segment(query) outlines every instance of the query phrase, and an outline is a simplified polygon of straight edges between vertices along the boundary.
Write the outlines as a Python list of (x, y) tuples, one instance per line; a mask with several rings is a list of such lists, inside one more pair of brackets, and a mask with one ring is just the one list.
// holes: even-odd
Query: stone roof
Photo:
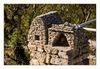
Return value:
[(46, 24), (46, 25), (53, 24), (62, 24), (63, 23), (61, 18), (57, 11), (50, 11), (52, 12), (48, 12), (48, 13), (37, 16), (36, 18), (40, 18), (44, 21), (42, 22)]

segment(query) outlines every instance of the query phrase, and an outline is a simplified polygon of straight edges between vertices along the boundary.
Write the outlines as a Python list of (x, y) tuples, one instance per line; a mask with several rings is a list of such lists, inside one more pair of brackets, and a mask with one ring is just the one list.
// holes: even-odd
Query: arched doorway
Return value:
[(58, 46), (61, 47), (59, 46), (63, 47), (62, 46), (66, 47), (69, 46), (68, 42), (64, 34), (62, 33), (58, 33), (54, 39), (52, 45), (54, 46)]

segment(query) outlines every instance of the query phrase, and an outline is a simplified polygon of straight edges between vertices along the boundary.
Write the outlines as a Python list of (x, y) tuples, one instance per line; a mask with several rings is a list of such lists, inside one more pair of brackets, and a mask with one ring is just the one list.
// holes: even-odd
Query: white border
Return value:
[[(100, 67), (100, 53), (99, 55), (100, 51), (100, 41), (99, 43), (100, 39), (100, 30), (99, 32), (100, 27), (99, 29), (100, 23), (100, 3), (99, 5), (100, 1), (100, 0), (0, 0), (0, 69), (32, 69), (30, 68), (35, 69), (48, 69), (46, 68), (51, 69), (99, 69)], [(4, 41), (4, 17), (3, 13), (4, 15), (3, 9), (4, 11), (4, 6), (2, 5), (7, 4), (15, 4), (13, 3), (20, 4), (39, 4), (37, 3), (42, 4), (96, 4), (97, 6), (97, 48), (96, 46), (97, 50), (97, 64), (95, 65), (65, 65), (61, 66), (60, 64), (60, 66), (56, 65), (56, 66), (53, 65), (49, 66), (51, 65), (45, 66), (40, 66), (38, 65), (39, 66), (26, 65), (22, 66), (24, 65), (19, 66), (21, 65), (8, 65), (4, 66), (4, 47), (3, 49), (4, 45), (3, 47), (4, 43), (3, 45)]]
[(2, 45), (4, 45), (4, 41), (3, 36), (4, 38), (4, 32), (3, 34), (4, 30), (4, 28), (3, 19), (4, 21), (3, 16), (3, 4), (0, 4), (0, 62), (1, 60), (0, 64), (0, 68), (2, 64), (3, 66), (2, 62), (3, 62), (4, 55), (3, 57), (4, 46)]
[(96, 0), (2, 0), (3, 3), (22, 3), (20, 4), (25, 3), (23, 4), (28, 3), (32, 4), (35, 3), (48, 3), (46, 4), (50, 3), (48, 4), (53, 3), (96, 3), (98, 1)]

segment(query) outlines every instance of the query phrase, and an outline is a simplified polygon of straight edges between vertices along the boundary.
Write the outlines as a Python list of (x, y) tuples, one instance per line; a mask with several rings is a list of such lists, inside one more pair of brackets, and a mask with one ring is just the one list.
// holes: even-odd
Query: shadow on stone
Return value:
[(64, 34), (60, 33), (55, 37), (55, 38), (53, 42), (53, 46), (62, 46), (60, 47), (65, 46), (63, 47), (69, 46), (69, 45), (66, 38)]

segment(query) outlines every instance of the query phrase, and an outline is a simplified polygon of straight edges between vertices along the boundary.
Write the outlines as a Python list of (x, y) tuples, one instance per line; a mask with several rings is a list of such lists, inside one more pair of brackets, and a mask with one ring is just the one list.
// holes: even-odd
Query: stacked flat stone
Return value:
[[(84, 30), (83, 29), (79, 29), (79, 30), (74, 29), (74, 25), (69, 23), (65, 23), (63, 24), (59, 14), (55, 11), (54, 11), (38, 16), (33, 20), (31, 25), (30, 28), (28, 36), (28, 47), (30, 51), (30, 58), (31, 56), (30, 64), (33, 65), (70, 65), (79, 64), (83, 64), (83, 60), (87, 59), (88, 55), (88, 38), (87, 38)], [(59, 34), (63, 36), (66, 40), (68, 43), (68, 45), (66, 46), (54, 46), (53, 44), (58, 37), (60, 37)]]

